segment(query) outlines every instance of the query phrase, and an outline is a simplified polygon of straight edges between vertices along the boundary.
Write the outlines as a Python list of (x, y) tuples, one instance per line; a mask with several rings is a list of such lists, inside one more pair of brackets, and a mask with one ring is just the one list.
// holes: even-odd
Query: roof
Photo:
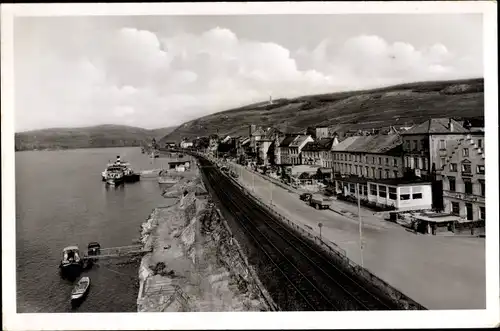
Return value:
[(79, 250), (78, 246), (69, 246), (67, 247), (66, 247), (62, 250), (64, 251), (75, 250)]
[(251, 134), (253, 135), (251, 136), (260, 136), (265, 135), (265, 133), (263, 129), (259, 128)]
[(294, 135), (289, 135), (291, 136), (286, 136), (281, 142), (279, 146), (280, 147), (289, 147), (290, 144), (295, 140), (296, 136)]
[[(401, 133), (404, 135), (415, 134), (432, 134), (455, 133), (465, 133), (470, 131), (465, 129), (462, 124), (452, 119), (446, 118), (433, 118), (415, 126), (410, 129)], [(453, 131), (450, 131), (449, 125), (450, 121), (453, 125)]]
[(290, 144), (290, 146), (297, 147), (301, 145), (305, 140), (311, 136), (307, 135), (298, 135)]
[(168, 164), (181, 165), (185, 165), (183, 164), (188, 163), (191, 161), (187, 160), (185, 161), (176, 161), (168, 162)]
[(431, 182), (418, 179), (395, 178), (377, 179), (369, 178), (371, 179), (367, 179), (367, 181), (373, 183), (389, 185), (394, 186), (400, 186), (419, 185), (431, 185)]
[(400, 135), (394, 134), (388, 135), (381, 135), (361, 136), (357, 136), (349, 137), (340, 142), (332, 148), (333, 151), (342, 152), (375, 153), (384, 153), (402, 144), (402, 139)]
[(303, 147), (302, 151), (327, 151), (331, 150), (334, 140), (334, 138), (323, 138), (313, 142), (309, 142)]

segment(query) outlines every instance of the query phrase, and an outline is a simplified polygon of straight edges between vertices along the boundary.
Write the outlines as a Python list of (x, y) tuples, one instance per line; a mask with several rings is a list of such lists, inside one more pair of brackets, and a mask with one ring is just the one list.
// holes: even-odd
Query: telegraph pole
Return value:
[(357, 189), (358, 207), (358, 211), (359, 231), (359, 239), (360, 247), (361, 263), (362, 268), (363, 266), (363, 249), (362, 230), (361, 210), (360, 205), (360, 185), (358, 182), (356, 185)]

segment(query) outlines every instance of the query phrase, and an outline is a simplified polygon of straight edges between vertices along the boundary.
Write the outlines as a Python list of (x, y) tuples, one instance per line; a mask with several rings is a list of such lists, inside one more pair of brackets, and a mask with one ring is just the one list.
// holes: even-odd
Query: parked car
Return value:
[(327, 209), (329, 208), (331, 203), (331, 199), (324, 197), (320, 195), (314, 195), (313, 197), (312, 195), (309, 201), (309, 202), (311, 206), (317, 209)]
[(309, 201), (311, 199), (312, 195), (311, 193), (304, 193), (300, 195), (300, 199), (303, 201)]

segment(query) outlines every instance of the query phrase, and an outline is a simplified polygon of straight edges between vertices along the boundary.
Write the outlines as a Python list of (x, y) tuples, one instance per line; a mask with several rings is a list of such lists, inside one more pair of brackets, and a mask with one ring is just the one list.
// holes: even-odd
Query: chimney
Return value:
[(453, 122), (452, 124), (452, 120), (450, 117), (449, 122), (449, 128), (450, 132), (453, 132), (454, 131)]

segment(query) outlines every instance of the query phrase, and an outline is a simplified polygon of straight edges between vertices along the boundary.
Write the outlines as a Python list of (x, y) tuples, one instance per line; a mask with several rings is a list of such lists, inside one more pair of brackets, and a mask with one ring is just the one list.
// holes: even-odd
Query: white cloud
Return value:
[(390, 43), (379, 36), (371, 35), (354, 36), (340, 43), (326, 39), (311, 49), (303, 48), (293, 52), (276, 43), (242, 39), (230, 30), (218, 27), (196, 35), (185, 33), (169, 37), (161, 36), (149, 31), (127, 28), (97, 33), (78, 45), (78, 52), (71, 48), (75, 43), (68, 43), (67, 53), (62, 47), (30, 51), (29, 47), (16, 57), (16, 116), (18, 129), (58, 126), (89, 125), (103, 123), (132, 124), (144, 127), (176, 125), (193, 118), (247, 103), (268, 99), (270, 92), (274, 98), (361, 88), (407, 81), (441, 79), (483, 75), (481, 64), (470, 57), (454, 54), (443, 44), (434, 44), (418, 49), (413, 45), (403, 41)]

